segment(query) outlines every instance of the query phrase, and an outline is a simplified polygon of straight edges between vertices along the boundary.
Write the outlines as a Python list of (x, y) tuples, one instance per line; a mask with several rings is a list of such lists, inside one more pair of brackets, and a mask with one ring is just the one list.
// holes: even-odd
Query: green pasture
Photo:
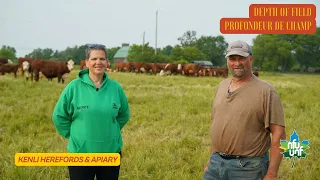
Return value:
[[(217, 84), (224, 79), (222, 78), (172, 76), (163, 77), (152, 75), (145, 75), (130, 73), (110, 73), (109, 77), (119, 81), (128, 97), (131, 109), (131, 119), (122, 131), (124, 144), (122, 151), (120, 178), (121, 180), (200, 180), (203, 174), (203, 168), (209, 157), (210, 145), (210, 117), (212, 100)], [(56, 78), (51, 82), (44, 78), (37, 83), (28, 81), (20, 75), (16, 80), (11, 73), (0, 78), (0, 180), (64, 180), (68, 179), (67, 167), (16, 167), (14, 161), (15, 153), (32, 153), (66, 152), (67, 141), (56, 132), (51, 119), (52, 111), (59, 96), (66, 84), (76, 77), (79, 67), (71, 73), (65, 84), (58, 84)], [(295, 128), (301, 140), (310, 140), (310, 149), (306, 150), (307, 158), (296, 161), (294, 168), (291, 168), (291, 160), (283, 159), (278, 175), (279, 179), (296, 179), (311, 180), (320, 178), (320, 75), (304, 74), (290, 74), (264, 73), (260, 72), (260, 77), (273, 85), (278, 92), (282, 100), (285, 112), (286, 132), (288, 140)]]

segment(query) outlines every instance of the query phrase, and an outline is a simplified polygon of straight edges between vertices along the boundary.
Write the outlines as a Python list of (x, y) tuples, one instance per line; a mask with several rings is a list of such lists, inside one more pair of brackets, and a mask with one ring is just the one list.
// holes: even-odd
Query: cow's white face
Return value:
[(68, 77), (69, 73), (66, 73), (62, 75), (62, 79), (66, 80)]
[(69, 60), (67, 63), (68, 69), (71, 71), (74, 67), (74, 61), (73, 60)]
[(8, 60), (8, 64), (13, 64), (13, 63), (9, 58)]
[(28, 61), (24, 61), (22, 64), (22, 67), (24, 71), (28, 70), (30, 67), (30, 63)]
[(160, 72), (160, 76), (164, 76), (165, 74), (164, 70), (161, 70)]

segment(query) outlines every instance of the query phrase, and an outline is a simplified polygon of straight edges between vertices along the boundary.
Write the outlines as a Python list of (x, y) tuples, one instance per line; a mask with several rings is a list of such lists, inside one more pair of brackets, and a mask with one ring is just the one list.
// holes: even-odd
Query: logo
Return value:
[(81, 110), (88, 109), (88, 106), (79, 106), (78, 105), (77, 110)]
[(307, 154), (304, 152), (305, 150), (311, 148), (307, 145), (309, 145), (309, 140), (304, 140), (300, 143), (299, 139), (299, 135), (297, 133), (295, 129), (294, 131), (290, 137), (290, 141), (288, 142), (285, 140), (280, 140), (280, 141), (281, 146), (279, 147), (285, 151), (280, 153), (283, 154), (284, 158), (287, 158), (292, 160), (292, 164), (291, 168), (293, 168), (295, 164), (295, 160), (302, 158), (306, 158)]
[(235, 49), (240, 48), (240, 49), (244, 47), (241, 45), (234, 45), (236, 46), (231, 46), (231, 49)]
[(117, 106), (114, 102), (113, 104), (113, 108), (116, 109), (117, 109)]

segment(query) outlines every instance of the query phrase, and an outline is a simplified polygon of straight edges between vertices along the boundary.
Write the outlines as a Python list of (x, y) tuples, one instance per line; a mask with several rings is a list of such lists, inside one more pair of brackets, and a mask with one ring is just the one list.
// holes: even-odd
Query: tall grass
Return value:
[[(209, 157), (210, 145), (210, 117), (212, 100), (216, 87), (223, 78), (210, 78), (206, 77), (196, 78), (177, 76), (163, 77), (152, 75), (140, 75), (125, 73), (110, 73), (109, 77), (121, 83), (128, 97), (131, 109), (131, 119), (122, 131), (124, 143), (122, 151), (123, 155), (121, 161), (120, 180), (143, 180), (148, 179), (163, 180), (190, 180), (201, 179), (203, 172), (203, 168)], [(20, 76), (15, 80), (12, 75), (0, 76), (0, 180), (61, 180), (68, 179), (68, 172), (66, 167), (16, 167), (14, 163), (14, 153), (29, 152), (66, 152), (67, 141), (57, 134), (51, 119), (52, 111), (59, 96), (66, 84), (59, 84), (55, 78), (52, 83), (44, 79), (36, 83), (31, 83)], [(284, 106), (287, 138), (289, 138), (295, 128), (301, 140), (309, 140), (311, 148), (307, 150), (308, 157), (296, 162), (295, 167), (291, 170), (291, 161), (284, 159), (279, 170), (279, 179), (318, 179), (320, 175), (320, 130), (320, 88), (319, 75), (276, 74), (260, 73), (261, 78), (272, 84), (280, 95)], [(66, 83), (77, 76), (78, 70), (74, 70)]]

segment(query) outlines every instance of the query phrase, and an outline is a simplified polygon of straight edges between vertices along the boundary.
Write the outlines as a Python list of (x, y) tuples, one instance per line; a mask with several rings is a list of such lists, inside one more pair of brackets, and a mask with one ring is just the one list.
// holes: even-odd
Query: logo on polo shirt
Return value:
[(307, 154), (304, 152), (305, 150), (311, 148), (307, 145), (309, 145), (309, 140), (303, 140), (301, 143), (299, 140), (299, 136), (296, 131), (295, 129), (294, 131), (290, 137), (290, 141), (288, 142), (285, 140), (280, 140), (281, 147), (279, 147), (285, 151), (280, 153), (283, 154), (284, 158), (287, 158), (292, 160), (292, 164), (291, 168), (293, 168), (295, 164), (295, 160), (302, 158), (306, 158)]

